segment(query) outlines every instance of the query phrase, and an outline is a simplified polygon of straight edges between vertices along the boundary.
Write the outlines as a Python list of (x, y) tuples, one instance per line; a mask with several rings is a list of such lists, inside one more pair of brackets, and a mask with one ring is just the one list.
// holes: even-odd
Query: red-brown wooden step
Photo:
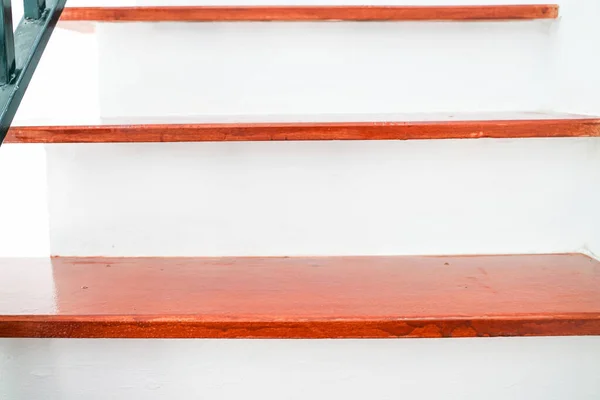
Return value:
[(509, 20), (558, 18), (558, 5), (552, 4), (536, 5), (486, 5), (464, 6), (159, 6), (137, 7), (68, 7), (63, 11), (61, 19), (65, 21), (107, 21), (116, 22), (139, 21), (183, 21), (187, 22), (216, 21), (325, 21), (329, 20), (342, 21), (412, 21), (435, 20)]
[(452, 256), (427, 257), (405, 256), (352, 257), (190, 258), (92, 258), (0, 259), (0, 337), (131, 338), (373, 338), (560, 335), (600, 335), (600, 262), (579, 254), (554, 255)]
[(109, 124), (80, 126), (14, 126), (9, 131), (4, 143), (91, 143), (114, 142), (192, 142), (215, 141), (275, 141), (298, 140), (388, 140), (433, 139), (494, 138), (575, 137), (600, 136), (600, 117), (555, 113), (526, 113), (413, 114), (361, 116), (361, 120), (342, 115), (328, 116), (247, 117), (227, 117), (226, 121), (208, 118), (198, 122), (188, 119), (184, 120), (175, 118), (159, 120), (155, 119), (145, 120), (125, 119), (117, 123), (113, 121)]

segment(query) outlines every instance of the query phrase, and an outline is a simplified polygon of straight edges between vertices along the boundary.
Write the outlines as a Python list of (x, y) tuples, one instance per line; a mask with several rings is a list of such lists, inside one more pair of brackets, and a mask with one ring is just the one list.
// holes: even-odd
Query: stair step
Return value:
[(0, 337), (127, 338), (375, 338), (420, 337), (524, 336), (600, 335), (600, 262), (581, 254), (555, 254), (551, 255), (304, 257), (200, 258), (90, 258), (0, 259)]
[(489, 138), (573, 137), (600, 136), (600, 117), (555, 113), (500, 113), (389, 115), (331, 115), (263, 117), (259, 116), (206, 118), (200, 123), (198, 118), (137, 119), (107, 120), (108, 124), (80, 126), (29, 126), (11, 127), (4, 143), (97, 143), (120, 142), (192, 142), (215, 141), (274, 141), (297, 140), (387, 140)]
[(142, 21), (182, 21), (189, 22), (214, 21), (380, 21), (469, 20), (509, 20), (532, 19), (553, 19), (558, 17), (558, 5), (554, 4), (536, 5), (492, 5), (470, 6), (160, 6), (138, 7), (69, 7), (64, 10), (61, 19), (65, 21), (102, 21), (119, 22)]

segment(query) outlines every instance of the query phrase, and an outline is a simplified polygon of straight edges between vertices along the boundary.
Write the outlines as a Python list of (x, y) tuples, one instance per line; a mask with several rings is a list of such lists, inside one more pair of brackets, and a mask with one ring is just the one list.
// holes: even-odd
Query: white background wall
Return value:
[(393, 400), (399, 398), (465, 400), (597, 400), (600, 393), (600, 380), (598, 376), (598, 356), (600, 352), (600, 337), (582, 337), (575, 338), (414, 339), (380, 340), (83, 340), (0, 340), (0, 399), (42, 399), (46, 400), (105, 399), (123, 400), (134, 399), (246, 399), (285, 400), (342, 398), (352, 400)]
[[(600, 251), (599, 139), (538, 139), (416, 142), (228, 143), (101, 145), (5, 145), (0, 148), (1, 213), (0, 256), (89, 255), (390, 254)], [(212, 24), (108, 25), (87, 34), (92, 24), (73, 24), (56, 32), (16, 119), (21, 124), (94, 123), (106, 117), (172, 115), (329, 112), (503, 110), (523, 107), (599, 114), (600, 58), (592, 46), (600, 37), (596, 21), (600, 6), (596, 0), (562, 0), (560, 22), (460, 24), (258, 24)], [(600, 395), (600, 341), (596, 338), (512, 338), (476, 339), (345, 341), (0, 340), (0, 399), (177, 398), (360, 398), (563, 399), (597, 399)], [(427, 4), (417, 0), (386, 4)], [(441, 0), (426, 3), (455, 4), (459, 1)], [(287, 50), (288, 40), (300, 49)], [(472, 0), (462, 4), (495, 3)], [(373, 63), (364, 59), (372, 49)]]

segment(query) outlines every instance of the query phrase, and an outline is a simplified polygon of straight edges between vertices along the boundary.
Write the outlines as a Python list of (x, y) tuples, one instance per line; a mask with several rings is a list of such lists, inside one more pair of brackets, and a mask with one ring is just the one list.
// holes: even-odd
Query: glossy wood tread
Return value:
[(406, 256), (351, 257), (193, 258), (92, 258), (0, 259), (0, 337), (77, 338), (372, 338), (579, 335), (600, 335), (600, 262), (579, 254), (551, 255), (459, 256), (420, 257)]
[(486, 113), (461, 116), (426, 114), (419, 116), (376, 117), (378, 119), (355, 122), (339, 122), (340, 117), (331, 118), (335, 122), (328, 122), (327, 117), (321, 117), (321, 122), (311, 122), (305, 118), (298, 122), (179, 122), (176, 118), (167, 123), (144, 122), (139, 124), (132, 121), (117, 124), (77, 126), (13, 126), (9, 131), (4, 143), (97, 143), (120, 142), (193, 142), (216, 141), (276, 141), (299, 140), (386, 140), (441, 139), (504, 138), (566, 137), (581, 137), (600, 136), (600, 118), (556, 113)]
[(65, 21), (98, 21), (121, 22), (150, 21), (181, 21), (185, 22), (220, 21), (380, 21), (464, 20), (506, 20), (529, 19), (552, 19), (558, 17), (558, 5), (554, 4), (536, 5), (493, 5), (471, 6), (159, 6), (137, 7), (69, 7), (64, 9), (61, 19)]

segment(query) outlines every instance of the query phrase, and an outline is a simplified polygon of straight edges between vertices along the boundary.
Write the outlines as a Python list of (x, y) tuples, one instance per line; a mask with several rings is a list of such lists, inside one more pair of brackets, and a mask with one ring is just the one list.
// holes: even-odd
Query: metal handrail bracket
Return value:
[(24, 0), (24, 15), (13, 34), (11, 0), (0, 0), (0, 145), (4, 139), (42, 55), (61, 14), (67, 0)]

